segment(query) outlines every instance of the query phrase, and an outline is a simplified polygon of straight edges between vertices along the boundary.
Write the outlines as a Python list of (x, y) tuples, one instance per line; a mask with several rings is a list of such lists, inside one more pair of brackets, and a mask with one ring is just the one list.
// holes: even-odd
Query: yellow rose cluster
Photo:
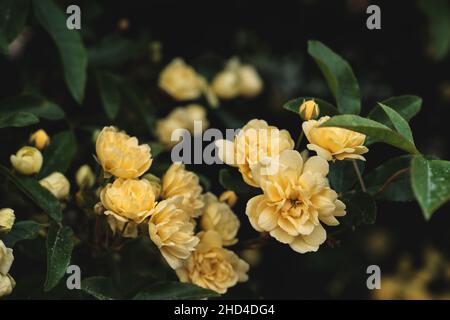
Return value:
[(10, 294), (15, 286), (15, 282), (9, 273), (11, 267), (14, 260), (13, 251), (12, 249), (6, 247), (3, 241), (0, 239), (0, 297), (2, 297)]
[[(255, 119), (248, 122), (235, 137), (233, 141), (221, 140), (217, 142), (220, 157), (222, 161), (239, 169), (245, 182), (260, 189), (263, 193), (250, 199), (246, 207), (246, 214), (255, 230), (268, 233), (277, 240), (290, 246), (294, 250), (300, 253), (316, 251), (326, 239), (326, 231), (322, 225), (335, 226), (339, 224), (337, 218), (346, 215), (346, 205), (339, 200), (336, 192), (330, 188), (327, 177), (329, 170), (328, 160), (365, 159), (360, 155), (369, 151), (364, 145), (365, 135), (348, 130), (339, 128), (324, 128), (318, 127), (330, 117), (323, 117), (318, 120), (311, 120), (303, 122), (303, 130), (310, 143), (307, 145), (308, 149), (316, 151), (318, 155), (309, 158), (307, 154), (303, 156), (294, 149), (294, 143), (288, 132), (269, 125), (264, 121)], [(304, 118), (312, 118), (319, 113), (317, 105), (313, 100), (302, 104), (299, 111), (304, 113)]]
[(147, 224), (149, 237), (158, 248), (168, 265), (175, 270), (181, 281), (188, 282), (222, 293), (240, 281), (246, 281), (248, 265), (234, 253), (224, 247), (237, 243), (237, 235), (240, 224), (238, 219), (227, 203), (221, 201), (211, 193), (204, 193), (196, 174), (187, 170), (182, 163), (173, 163), (161, 178), (146, 172), (152, 164), (151, 147), (145, 144), (140, 145), (135, 137), (131, 137), (113, 127), (105, 127), (98, 136), (96, 143), (97, 160), (108, 177), (114, 175), (114, 180), (103, 187), (100, 192), (100, 202), (97, 206), (99, 212), (105, 215), (113, 234), (133, 238), (138, 236), (140, 224)]

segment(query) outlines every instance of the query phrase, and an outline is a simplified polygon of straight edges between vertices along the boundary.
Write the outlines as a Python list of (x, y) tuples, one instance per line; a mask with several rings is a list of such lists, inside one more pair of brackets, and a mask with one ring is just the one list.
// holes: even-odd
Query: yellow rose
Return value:
[(263, 82), (258, 73), (254, 67), (250, 65), (243, 65), (238, 68), (239, 84), (239, 92), (242, 96), (247, 97), (252, 97), (256, 96), (262, 92), (263, 88)]
[(100, 194), (100, 199), (102, 204), (106, 210), (103, 214), (112, 216), (121, 222), (134, 221), (132, 222), (140, 223), (150, 215), (156, 204), (152, 186), (151, 186), (150, 182), (144, 179), (126, 179), (118, 178), (112, 183), (107, 184), (102, 190)]
[(194, 230), (195, 226), (193, 221), (189, 214), (181, 208), (182, 197), (176, 197), (171, 199), (159, 202), (149, 220), (149, 234), (151, 239), (156, 245), (160, 249), (161, 253), (171, 268), (176, 269), (181, 267), (183, 260), (187, 259), (195, 249), (200, 239), (195, 236)]
[(237, 243), (238, 239), (236, 238), (240, 225), (240, 221), (228, 205), (222, 202), (219, 202), (216, 196), (211, 193), (205, 193), (203, 197), (204, 206), (200, 224), (203, 230), (213, 230), (219, 233), (222, 239), (223, 246), (228, 246)]
[(127, 238), (137, 238), (138, 234), (138, 224), (134, 222), (124, 218), (108, 214), (105, 212), (107, 216), (107, 222), (114, 236), (117, 233), (121, 235), (122, 237)]
[(14, 210), (10, 208), (5, 208), (0, 210), (0, 232), (4, 232), (6, 233), (10, 231), (14, 223), (15, 219)]
[(137, 137), (131, 137), (123, 132), (118, 132), (116, 128), (112, 127), (105, 127), (98, 136), (96, 143), (96, 151), (99, 162), (103, 168), (103, 170), (117, 177), (126, 179), (131, 178), (137, 178), (146, 172), (150, 167), (152, 162), (150, 145), (145, 144), (139, 145)]
[(151, 185), (155, 196), (155, 199), (157, 199), (160, 197), (162, 185), (161, 187), (161, 179), (158, 177), (152, 174), (149, 173), (142, 176), (142, 179), (144, 179), (150, 182)]
[(307, 100), (302, 103), (299, 108), (299, 112), (302, 119), (307, 121), (309, 120), (316, 119), (319, 115), (320, 112), (318, 104), (313, 100)]
[[(309, 158), (304, 164), (300, 154), (293, 150), (285, 150), (278, 159), (269, 159), (268, 163), (262, 162), (252, 170), (254, 177), (260, 184), (263, 194), (250, 199), (247, 204), (246, 213), (253, 227), (258, 231), (265, 231), (282, 243), (289, 244), (293, 250), (302, 253), (318, 250), (319, 246), (326, 240), (326, 232), (320, 222), (333, 227), (340, 224), (335, 217), (345, 215), (345, 204), (337, 199), (337, 193), (329, 187), (327, 176), (329, 169), (327, 161), (320, 157), (316, 156)], [(275, 173), (267, 174), (264, 169), (268, 166), (274, 168), (274, 164), (277, 169)]]
[(180, 163), (173, 163), (164, 175), (162, 179), (162, 191), (161, 195), (163, 199), (168, 199), (179, 196), (183, 196), (182, 207), (193, 217), (198, 217), (201, 213), (201, 209), (204, 205), (201, 199), (202, 188), (200, 185), (198, 176), (194, 173), (186, 170), (184, 165)]
[(219, 150), (219, 157), (225, 163), (239, 168), (243, 178), (246, 183), (252, 186), (259, 187), (252, 176), (251, 167), (255, 165), (262, 159), (267, 156), (276, 156), (285, 150), (294, 149), (294, 142), (287, 130), (280, 130), (274, 126), (270, 126), (263, 120), (253, 119), (247, 123), (235, 137), (233, 142), (226, 140), (217, 140), (216, 144)]
[(179, 129), (185, 129), (194, 134), (194, 121), (201, 121), (201, 127), (202, 131), (206, 129), (209, 125), (208, 121), (206, 117), (206, 112), (205, 108), (200, 105), (196, 104), (191, 104), (184, 107), (177, 107), (165, 118), (157, 121), (156, 126), (156, 134), (160, 142), (161, 142), (168, 147), (171, 147), (177, 144), (181, 140), (181, 136), (179, 139), (172, 140), (172, 134), (174, 130)]
[(365, 158), (361, 155), (368, 152), (368, 148), (363, 145), (365, 141), (366, 135), (346, 129), (335, 127), (318, 127), (331, 118), (325, 115), (318, 120), (311, 120), (307, 121), (302, 124), (303, 130), (310, 144), (306, 145), (309, 150), (316, 151), (319, 156), (329, 161), (332, 160), (356, 159), (365, 160)]
[(214, 78), (211, 84), (211, 88), (217, 97), (224, 99), (230, 99), (234, 98), (239, 95), (240, 84), (239, 79), (239, 74), (234, 70), (227, 69), (218, 73)]
[(176, 270), (177, 275), (181, 282), (192, 283), (201, 287), (215, 291), (223, 295), (230, 288), (234, 286), (239, 282), (244, 282), (248, 280), (247, 272), (249, 268), (248, 264), (237, 256), (234, 252), (223, 248), (220, 235), (216, 232), (212, 230), (199, 234), (200, 240), (196, 250), (190, 256), (181, 267)]
[(13, 278), (8, 274), (5, 275), (1, 274), (0, 275), (0, 298), (8, 295), (11, 294), (11, 293), (14, 288), (16, 284)]
[(39, 181), (40, 185), (49, 191), (58, 199), (64, 199), (68, 197), (70, 190), (70, 183), (66, 177), (62, 173), (58, 172), (55, 172), (44, 178)]
[(86, 164), (84, 165), (83, 165), (77, 170), (76, 175), (76, 180), (78, 187), (82, 189), (85, 188), (91, 188), (95, 183), (95, 176), (90, 166)]
[(27, 175), (31, 175), (39, 172), (42, 166), (43, 162), (43, 158), (41, 153), (38, 149), (33, 147), (25, 146), (18, 150), (16, 155), (10, 155), (10, 160), (14, 168), (15, 169), (22, 174)]
[(195, 71), (192, 67), (188, 65), (180, 58), (175, 58), (163, 69), (159, 77), (159, 87), (162, 89), (175, 99), (180, 101), (189, 100), (194, 100), (200, 97), (205, 88), (206, 85), (204, 81)]
[(44, 149), (50, 142), (50, 139), (48, 135), (43, 129), (39, 129), (31, 135), (30, 134), (29, 143), (32, 144), (33, 144), (40, 150)]
[(235, 192), (231, 190), (226, 190), (228, 191), (224, 191), (219, 197), (219, 201), (224, 202), (230, 206), (231, 207), (233, 207), (236, 203), (238, 199), (238, 198)]
[(9, 271), (14, 260), (13, 251), (12, 249), (6, 247), (2, 240), (0, 240), (0, 274), (4, 275), (8, 274)]

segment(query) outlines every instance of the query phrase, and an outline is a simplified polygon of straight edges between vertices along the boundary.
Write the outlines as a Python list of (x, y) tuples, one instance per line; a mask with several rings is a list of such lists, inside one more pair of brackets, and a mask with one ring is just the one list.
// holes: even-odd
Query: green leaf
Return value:
[(50, 34), (58, 49), (62, 60), (64, 77), (66, 83), (73, 98), (81, 105), (83, 99), (87, 76), (87, 61), (88, 63), (87, 53), (83, 45), (80, 35), (77, 30), (69, 30), (66, 25), (66, 15), (50, 0), (33, 0), (35, 16), (44, 29)]
[(137, 56), (139, 52), (139, 46), (135, 42), (130, 40), (114, 34), (115, 35), (110, 35), (102, 39), (99, 43), (92, 47), (88, 48), (88, 52), (89, 64), (97, 66), (113, 66), (127, 61)]
[(333, 95), (336, 101), (338, 109), (341, 113), (359, 114), (361, 107), (359, 87), (357, 80), (348, 62), (322, 43), (318, 41), (309, 40), (308, 43), (308, 52), (315, 60), (322, 72)]
[(362, 224), (371, 224), (375, 223), (376, 219), (376, 204), (372, 196), (367, 193), (361, 192), (350, 192), (343, 195), (341, 200), (345, 203), (346, 207), (346, 215), (341, 219), (344, 224), (353, 228)]
[(131, 108), (135, 110), (141, 120), (143, 120), (149, 132), (152, 134), (154, 133), (154, 129), (155, 117), (153, 110), (153, 106), (149, 100), (136, 86), (131, 84), (126, 85), (122, 86), (124, 97), (126, 101)]
[(0, 0), (0, 32), (3, 36), (6, 42), (8, 43), (12, 42), (23, 29), (25, 24), (29, 9), (29, 0)]
[[(354, 167), (352, 160), (344, 160), (342, 161), (330, 162), (329, 166), (329, 170), (328, 178), (332, 189), (339, 193), (345, 192), (352, 188), (358, 180)], [(357, 161), (357, 164), (362, 175), (365, 167), (365, 161)]]
[[(409, 169), (411, 161), (411, 155), (406, 155), (391, 159), (370, 172), (364, 178), (368, 193), (375, 197), (389, 201), (397, 201), (402, 202), (415, 200), (411, 186)], [(393, 179), (386, 185), (389, 179)]]
[(430, 219), (433, 213), (446, 202), (450, 199), (450, 161), (438, 160), (428, 160), (422, 156), (415, 156), (412, 161), (411, 168), (411, 180), (412, 186), (415, 196), (421, 207), (426, 219)]
[(227, 169), (221, 169), (219, 173), (219, 182), (225, 189), (234, 191), (240, 194), (248, 194), (248, 193), (252, 194), (257, 192), (257, 188), (255, 188), (245, 183), (241, 175), (237, 170)]
[(411, 129), (407, 121), (399, 114), (396, 111), (389, 107), (380, 103), (379, 104), (380, 106), (384, 111), (390, 120), (396, 131), (405, 138), (412, 143), (414, 143), (414, 140), (412, 134)]
[(0, 128), (13, 127), (22, 127), (34, 124), (39, 122), (39, 119), (34, 115), (30, 113), (24, 112), (19, 112), (15, 113), (5, 114), (0, 114)]
[[(381, 102), (384, 105), (388, 106), (393, 109), (403, 117), (408, 122), (420, 111), (422, 103), (422, 99), (420, 97), (411, 95), (403, 95), (389, 98)], [(383, 124), (393, 129), (394, 128), (392, 123), (386, 114), (381, 107), (378, 105), (374, 107), (368, 115), (368, 118)]]
[(11, 231), (4, 236), (3, 241), (8, 248), (13, 248), (16, 243), (23, 240), (33, 239), (37, 237), (38, 233), (42, 227), (42, 225), (34, 221), (30, 220), (26, 220), (24, 221), (20, 221), (15, 223), (12, 228)]
[(159, 282), (152, 285), (138, 293), (133, 299), (136, 300), (176, 300), (180, 299), (189, 300), (195, 300), (202, 299), (210, 297), (216, 297), (220, 295), (213, 291), (205, 289), (195, 285), (186, 283), (176, 282)]
[(321, 125), (321, 127), (340, 127), (362, 133), (372, 138), (377, 141), (386, 143), (393, 146), (413, 154), (419, 153), (414, 144), (403, 136), (386, 126), (375, 121), (354, 115), (337, 115)]
[(305, 101), (309, 100), (313, 100), (318, 104), (320, 111), (320, 112), (319, 116), (323, 116), (327, 115), (330, 116), (339, 115), (340, 113), (335, 106), (321, 99), (313, 97), (300, 97), (289, 101), (283, 105), (283, 108), (287, 110), (291, 111), (297, 114), (299, 114), (299, 109), (301, 104)]
[(211, 183), (210, 179), (206, 176), (202, 174), (197, 173), (198, 178), (199, 176), (199, 181), (201, 185), (203, 188), (204, 192), (209, 191), (210, 191), (211, 187)]
[(154, 159), (160, 154), (166, 150), (165, 146), (162, 144), (158, 142), (148, 142), (149, 145), (151, 149), (152, 158)]
[(103, 107), (107, 116), (111, 120), (115, 119), (119, 111), (120, 103), (120, 98), (119, 81), (118, 77), (110, 73), (106, 72), (97, 72), (96, 74), (97, 82)]
[(99, 276), (87, 278), (81, 282), (81, 290), (99, 300), (112, 300), (117, 299), (118, 294), (114, 288), (111, 279), (105, 277)]
[(43, 152), (44, 163), (42, 168), (38, 175), (41, 179), (56, 171), (64, 174), (69, 168), (74, 157), (76, 153), (77, 146), (76, 145), (76, 139), (72, 131), (63, 131), (51, 137), (50, 144)]
[(9, 170), (5, 167), (0, 165), (0, 173), (9, 179), (29, 198), (39, 207), (45, 212), (54, 220), (58, 222), (62, 220), (62, 216), (61, 207), (59, 202), (47, 189), (43, 188), (35, 178), (24, 176), (15, 175)]
[(44, 286), (44, 291), (48, 292), (57, 285), (66, 272), (68, 266), (69, 266), (74, 245), (73, 239), (74, 235), (72, 229), (66, 226), (61, 226), (56, 223), (52, 223), (49, 228), (47, 239), (47, 269), (46, 280)]
[(21, 95), (6, 99), (0, 102), (0, 114), (9, 114), (17, 112), (25, 112), (30, 113), (40, 118), (51, 120), (58, 120), (64, 118), (65, 114), (63, 110), (58, 106), (52, 102), (45, 99), (39, 96), (28, 94), (21, 94)]

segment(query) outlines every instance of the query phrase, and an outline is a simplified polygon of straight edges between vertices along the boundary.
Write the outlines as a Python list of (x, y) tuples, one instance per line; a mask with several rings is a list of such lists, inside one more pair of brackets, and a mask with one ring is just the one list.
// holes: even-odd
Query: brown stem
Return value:
[(386, 180), (386, 181), (382, 186), (379, 191), (375, 194), (376, 197), (382, 194), (393, 181), (403, 174), (409, 172), (409, 168), (405, 168), (396, 172)]
[(361, 188), (363, 192), (366, 192), (366, 188), (360, 171), (357, 163), (355, 159), (352, 159), (353, 164), (354, 168), (355, 171), (359, 181)]

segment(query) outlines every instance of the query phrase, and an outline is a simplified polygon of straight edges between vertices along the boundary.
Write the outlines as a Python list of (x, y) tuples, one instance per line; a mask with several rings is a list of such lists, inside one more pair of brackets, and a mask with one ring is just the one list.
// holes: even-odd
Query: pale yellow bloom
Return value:
[(236, 238), (240, 225), (240, 221), (228, 205), (218, 200), (216, 196), (211, 193), (207, 193), (203, 195), (204, 205), (200, 223), (203, 230), (215, 230), (221, 236), (223, 245), (228, 246), (237, 243), (238, 239)]
[(239, 95), (240, 91), (240, 87), (239, 74), (235, 70), (225, 69), (217, 74), (214, 78), (211, 84), (211, 88), (217, 97), (224, 99), (230, 99), (234, 98)]
[(241, 65), (238, 70), (239, 80), (239, 92), (242, 96), (247, 97), (253, 97), (259, 95), (263, 89), (263, 81), (254, 67), (250, 65)]
[(302, 103), (299, 108), (299, 113), (302, 119), (307, 121), (310, 120), (316, 119), (319, 115), (320, 112), (318, 104), (313, 100), (307, 100)]
[(70, 190), (70, 183), (66, 177), (62, 173), (58, 172), (53, 172), (53, 173), (39, 181), (42, 187), (43, 187), (49, 191), (58, 199), (64, 199), (68, 197)]
[(1, 274), (0, 275), (0, 298), (8, 295), (11, 294), (11, 293), (14, 288), (16, 284), (13, 278), (8, 274), (5, 275)]
[(22, 174), (27, 175), (31, 175), (39, 172), (42, 166), (43, 162), (43, 158), (41, 153), (38, 149), (33, 147), (25, 146), (18, 150), (16, 154), (10, 156), (10, 160), (14, 168), (15, 169)]
[(258, 186), (252, 175), (251, 168), (255, 165), (262, 159), (268, 156), (275, 157), (285, 150), (294, 149), (294, 142), (287, 130), (280, 130), (274, 126), (270, 126), (263, 120), (253, 119), (247, 123), (235, 137), (233, 142), (228, 140), (217, 140), (216, 144), (219, 149), (219, 157), (225, 163), (239, 168), (243, 178), (246, 183), (252, 186)]
[(198, 176), (194, 173), (186, 170), (184, 165), (180, 163), (174, 163), (169, 168), (164, 175), (162, 179), (162, 191), (161, 195), (163, 199), (168, 199), (179, 196), (183, 197), (182, 206), (193, 217), (198, 217), (201, 213), (201, 209), (204, 205), (201, 199), (202, 188), (200, 185)]
[(86, 164), (84, 165), (83, 165), (77, 170), (76, 175), (76, 181), (79, 188), (91, 188), (95, 183), (95, 176), (90, 166)]
[(145, 179), (150, 182), (151, 185), (155, 196), (155, 199), (158, 199), (160, 196), (162, 187), (160, 178), (152, 174), (149, 173), (142, 176), (142, 179)]
[(197, 122), (201, 131), (205, 130), (210, 125), (206, 117), (206, 111), (203, 106), (196, 104), (191, 104), (184, 107), (176, 107), (166, 118), (158, 120), (156, 124), (156, 134), (160, 142), (161, 142), (168, 147), (172, 147), (181, 140), (181, 136), (175, 136), (172, 140), (172, 135), (176, 129), (185, 129), (194, 134), (194, 124)]
[(137, 178), (146, 172), (150, 167), (152, 162), (150, 145), (146, 144), (139, 145), (137, 138), (128, 136), (125, 132), (118, 132), (116, 128), (112, 127), (104, 127), (100, 134), (98, 136), (96, 143), (96, 151), (98, 160), (104, 171), (120, 178)]
[(180, 101), (189, 100), (195, 100), (201, 96), (205, 88), (205, 84), (204, 79), (201, 78), (192, 67), (188, 65), (180, 58), (175, 58), (163, 69), (159, 77), (159, 87), (162, 89), (175, 99)]
[(185, 262), (182, 267), (178, 268), (176, 272), (181, 282), (192, 283), (201, 287), (215, 291), (222, 294), (226, 293), (228, 289), (234, 286), (239, 282), (244, 282), (248, 280), (247, 274), (249, 266), (246, 262), (241, 259), (233, 252), (222, 247), (222, 243), (220, 235), (216, 232), (211, 230), (206, 232), (199, 233), (200, 241), (196, 249)]
[(170, 199), (159, 202), (149, 220), (149, 233), (151, 239), (156, 245), (160, 249), (161, 253), (171, 268), (176, 269), (182, 266), (183, 261), (189, 257), (199, 242), (199, 238), (195, 236), (194, 230), (195, 225), (189, 213), (182, 209), (182, 197), (175, 197)]
[(117, 233), (121, 235), (122, 237), (127, 238), (137, 238), (138, 234), (138, 224), (125, 218), (118, 216), (105, 213), (107, 216), (107, 222), (114, 236)]
[(6, 233), (10, 231), (14, 223), (15, 219), (15, 217), (14, 210), (10, 208), (4, 208), (0, 210), (0, 232), (4, 232)]
[[(318, 250), (319, 246), (326, 240), (326, 232), (321, 223), (331, 226), (340, 224), (335, 217), (345, 215), (345, 204), (337, 199), (337, 193), (329, 187), (327, 176), (329, 169), (327, 161), (317, 156), (311, 157), (304, 164), (299, 152), (292, 150), (285, 150), (278, 159), (270, 159), (262, 162), (252, 170), (255, 179), (260, 184), (263, 194), (253, 197), (247, 204), (246, 213), (252, 225), (256, 230), (261, 232), (265, 231), (282, 243), (289, 244), (293, 250), (302, 253)], [(277, 169), (275, 173), (267, 174), (266, 168), (275, 166)]]
[(11, 248), (7, 248), (2, 240), (0, 240), (0, 274), (4, 275), (8, 274), (14, 260), (13, 251)]
[(36, 148), (37, 148), (40, 150), (44, 149), (50, 142), (50, 139), (48, 135), (43, 129), (40, 129), (30, 135), (29, 142), (30, 144), (34, 144)]
[(112, 216), (120, 222), (126, 222), (131, 221), (136, 223), (140, 223), (150, 215), (156, 204), (154, 192), (150, 182), (144, 179), (126, 179), (118, 178), (112, 183), (107, 184), (102, 190), (100, 194), (100, 199), (103, 205), (106, 210), (103, 214)]
[(225, 190), (219, 197), (219, 201), (224, 202), (230, 206), (231, 207), (233, 207), (236, 203), (238, 199), (238, 198), (235, 192), (231, 190)]
[(328, 161), (333, 160), (356, 159), (365, 160), (365, 158), (361, 155), (368, 152), (368, 148), (363, 145), (365, 141), (366, 136), (363, 134), (343, 128), (333, 127), (318, 127), (322, 124), (330, 119), (327, 115), (317, 120), (311, 120), (307, 121), (302, 124), (303, 130), (309, 142), (307, 148), (316, 152), (320, 156)]

